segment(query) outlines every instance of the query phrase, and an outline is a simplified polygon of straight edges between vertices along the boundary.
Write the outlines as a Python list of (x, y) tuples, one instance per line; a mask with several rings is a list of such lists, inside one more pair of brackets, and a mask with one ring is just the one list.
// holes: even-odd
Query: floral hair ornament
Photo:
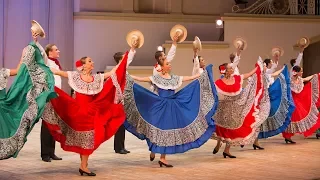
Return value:
[(79, 60), (77, 60), (75, 64), (78, 71), (82, 71), (83, 69), (83, 65), (81, 61)]
[(154, 67), (159, 73), (162, 69), (161, 67), (157, 62)]
[(292, 70), (292, 75), (295, 75), (293, 76), (297, 75), (297, 72), (295, 70)]
[(226, 69), (224, 65), (222, 65), (219, 67), (220, 71), (221, 74), (225, 74), (226, 73)]

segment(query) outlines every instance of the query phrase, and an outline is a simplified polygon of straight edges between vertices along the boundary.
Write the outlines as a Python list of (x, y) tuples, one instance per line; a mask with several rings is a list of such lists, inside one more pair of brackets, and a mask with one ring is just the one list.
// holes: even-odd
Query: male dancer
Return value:
[[(118, 130), (114, 136), (114, 147), (115, 153), (122, 154), (126, 154), (131, 153), (125, 147), (124, 143), (125, 139), (125, 128), (123, 124), (122, 126), (120, 126)], [(133, 60), (134, 57), (136, 52), (135, 49), (137, 46), (137, 42), (133, 42), (132, 47), (130, 50), (128, 55), (127, 66), (128, 67)], [(119, 64), (120, 62), (123, 58), (124, 53), (122, 52), (116, 52), (113, 57), (116, 63)]]
[[(41, 136), (40, 134), (41, 140), (41, 157), (43, 161), (47, 162), (51, 162), (51, 158), (53, 160), (62, 160), (62, 158), (57, 157), (55, 154), (55, 141), (48, 129), (44, 123), (42, 123), (41, 130)], [(48, 67), (56, 69), (62, 69), (58, 59), (60, 51), (59, 50), (55, 44), (48, 44), (45, 49), (45, 53), (46, 53), (48, 57), (47, 64)], [(59, 88), (61, 88), (61, 77), (56, 75), (54, 75), (55, 85)]]

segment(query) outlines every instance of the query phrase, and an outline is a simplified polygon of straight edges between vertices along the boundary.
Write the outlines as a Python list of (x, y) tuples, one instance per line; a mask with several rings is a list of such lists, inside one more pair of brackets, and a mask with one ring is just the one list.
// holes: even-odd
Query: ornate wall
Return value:
[(257, 1), (250, 6), (250, 7), (243, 9), (242, 9), (237, 5), (235, 5), (231, 8), (234, 13), (256, 14), (272, 14), (293, 15), (319, 15), (319, 0), (257, 0)]
[[(109, 0), (75, 0), (75, 4), (77, 7), (75, 8), (76, 12), (82, 12), (86, 11), (97, 12), (133, 12), (137, 13), (160, 14), (175, 14), (198, 15), (219, 15), (225, 13), (231, 13), (232, 11), (231, 7), (236, 3), (232, 0), (170, 0)], [(256, 0), (248, 0), (248, 5), (253, 4)]]

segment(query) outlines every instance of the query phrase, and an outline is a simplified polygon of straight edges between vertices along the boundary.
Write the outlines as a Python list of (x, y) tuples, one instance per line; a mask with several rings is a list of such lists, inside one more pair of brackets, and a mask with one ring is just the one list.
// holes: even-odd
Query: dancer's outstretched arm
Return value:
[(68, 73), (65, 71), (58, 70), (54, 68), (50, 68), (50, 70), (54, 73), (52, 74), (57, 75), (63, 77), (68, 78)]
[(315, 74), (304, 78), (303, 79), (304, 82), (310, 81), (314, 76), (315, 78)]
[(183, 76), (182, 82), (193, 80), (200, 77), (200, 74), (195, 74), (197, 75), (189, 76)]
[(253, 75), (256, 71), (258, 67), (254, 68), (251, 72), (241, 75), (243, 76), (243, 79), (247, 79)]
[(272, 77), (276, 77), (277, 76), (284, 70), (285, 66), (282, 66), (284, 67), (279, 70), (271, 74)]
[(151, 82), (151, 79), (148, 77), (140, 77), (132, 75), (131, 76), (132, 78), (137, 81), (144, 82)]

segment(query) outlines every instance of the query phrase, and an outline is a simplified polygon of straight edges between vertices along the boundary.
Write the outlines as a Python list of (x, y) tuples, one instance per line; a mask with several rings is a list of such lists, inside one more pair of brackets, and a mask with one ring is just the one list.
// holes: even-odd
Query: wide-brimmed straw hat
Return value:
[(144, 42), (144, 36), (141, 31), (137, 30), (133, 30), (129, 32), (126, 37), (126, 40), (129, 46), (132, 47), (133, 42), (136, 41), (137, 41), (138, 45), (137, 43), (137, 48), (141, 48), (143, 46)]
[(182, 25), (178, 24), (176, 25), (171, 29), (170, 34), (171, 39), (173, 40), (175, 35), (178, 34), (179, 34), (179, 36), (177, 42), (180, 43), (184, 41), (186, 39), (187, 35), (187, 29)]
[(45, 38), (45, 32), (44, 30), (38, 22), (34, 20), (32, 20), (31, 23), (32, 27), (31, 25), (31, 30), (35, 33), (39, 34), (40, 37)]

